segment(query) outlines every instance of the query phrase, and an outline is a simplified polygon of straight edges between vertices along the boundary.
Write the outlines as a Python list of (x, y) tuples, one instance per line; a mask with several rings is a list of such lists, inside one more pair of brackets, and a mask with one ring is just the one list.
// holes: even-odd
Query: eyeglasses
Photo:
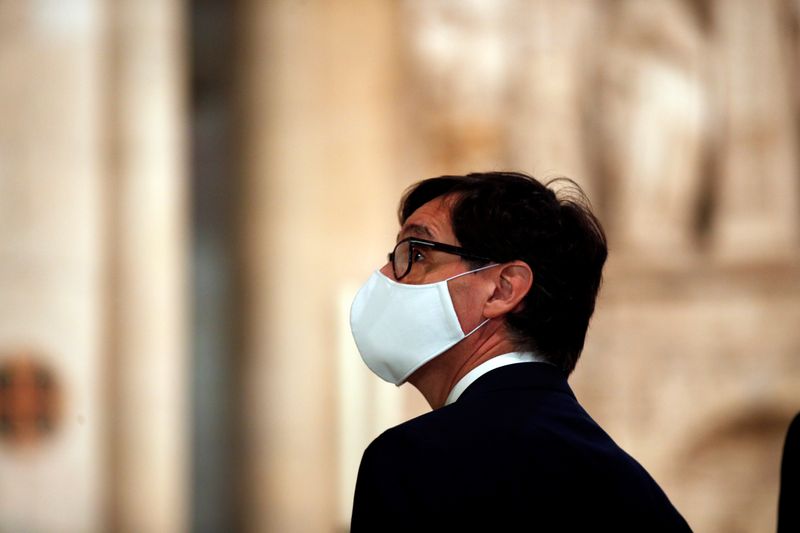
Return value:
[(460, 247), (417, 238), (406, 238), (397, 243), (393, 251), (388, 254), (388, 259), (392, 264), (395, 279), (399, 281), (410, 273), (414, 264), (424, 259), (420, 249), (436, 250), (473, 260), (491, 262), (490, 258), (475, 254)]

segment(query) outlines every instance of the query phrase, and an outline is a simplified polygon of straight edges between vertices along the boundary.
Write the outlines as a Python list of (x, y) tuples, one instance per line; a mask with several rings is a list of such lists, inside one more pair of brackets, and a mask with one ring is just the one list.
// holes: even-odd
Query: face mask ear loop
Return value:
[(494, 263), (472, 270), (458, 274), (452, 277), (448, 278), (442, 281), (447, 282), (454, 279), (470, 274), (498, 266), (500, 266), (500, 263)]
[(490, 318), (486, 318), (486, 319), (469, 332), (470, 333), (465, 334), (464, 339), (468, 337), (474, 333), (476, 331), (486, 324), (492, 319)]

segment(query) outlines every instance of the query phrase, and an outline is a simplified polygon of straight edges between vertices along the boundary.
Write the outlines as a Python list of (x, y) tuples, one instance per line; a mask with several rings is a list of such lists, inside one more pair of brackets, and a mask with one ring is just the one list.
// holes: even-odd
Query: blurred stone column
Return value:
[(109, 14), (111, 47), (109, 101), (112, 179), (109, 194), (112, 201), (109, 214), (113, 260), (110, 300), (113, 361), (112, 366), (113, 481), (114, 497), (110, 530), (135, 533), (165, 533), (187, 530), (188, 453), (187, 330), (187, 306), (186, 119), (184, 89), (185, 70), (184, 15), (182, 1), (127, 0), (113, 3)]
[[(244, 284), (247, 288), (242, 316), (245, 344), (241, 380), (244, 388), (242, 411), (244, 450), (241, 494), (247, 531), (270, 532), (330, 531), (347, 527), (342, 506), (354, 487), (339, 483), (339, 406), (348, 392), (337, 385), (337, 350), (349, 333), (342, 330), (342, 293), (363, 282), (383, 261), (396, 232), (395, 207), (400, 190), (392, 190), (395, 165), (392, 156), (394, 118), (393, 3), (358, 0), (297, 2), (246, 0), (240, 15), (239, 111), (244, 182), (242, 217)], [(373, 406), (358, 404), (365, 414)]]
[(0, 368), (13, 360), (33, 360), (47, 370), (61, 393), (60, 416), (51, 421), (40, 440), (19, 444), (12, 439), (16, 429), (10, 420), (0, 420), (0, 531), (105, 531), (102, 514), (107, 501), (105, 424), (106, 410), (102, 388), (104, 349), (104, 213), (103, 132), (102, 11), (97, 0), (30, 1), (0, 1)]
[(622, 257), (636, 257), (661, 263), (682, 261), (697, 249), (699, 212), (706, 175), (704, 164), (709, 113), (708, 109), (707, 82), (704, 78), (707, 48), (700, 21), (688, 4), (666, 0), (637, 1), (626, 0), (615, 4), (609, 16), (609, 40), (604, 44), (603, 69), (595, 113), (601, 123), (600, 157), (607, 173), (609, 226)]
[(556, 0), (516, 0), (511, 3), (507, 25), (500, 31), (509, 33), (513, 43), (509, 46), (513, 67), (508, 70), (510, 107), (514, 111), (507, 116), (510, 122), (509, 157), (512, 167), (532, 173), (542, 181), (562, 176), (572, 178), (581, 185), (590, 198), (594, 199), (594, 177), (597, 173), (592, 166), (590, 141), (585, 133), (597, 81), (597, 57), (602, 49), (603, 36), (597, 3), (590, 0), (563, 2)]
[(407, 132), (403, 147), (403, 167), (413, 181), (441, 174), (455, 174), (506, 169), (509, 162), (508, 140), (509, 136), (508, 118), (509, 72), (515, 43), (506, 28), (515, 13), (509, 10), (510, 3), (506, 0), (495, 2), (463, 2), (456, 0), (410, 0), (402, 3), (402, 41), (404, 48), (404, 79), (402, 96), (406, 113), (401, 124)]
[(723, 257), (787, 256), (795, 252), (800, 236), (800, 169), (798, 165), (798, 148), (796, 80), (792, 79), (792, 59), (797, 52), (791, 49), (790, 32), (783, 31), (784, 17), (790, 12), (782, 2), (771, 0), (755, 3), (748, 0), (718, 0), (713, 3), (716, 48), (720, 121), (717, 127), (721, 151), (713, 233), (715, 250)]

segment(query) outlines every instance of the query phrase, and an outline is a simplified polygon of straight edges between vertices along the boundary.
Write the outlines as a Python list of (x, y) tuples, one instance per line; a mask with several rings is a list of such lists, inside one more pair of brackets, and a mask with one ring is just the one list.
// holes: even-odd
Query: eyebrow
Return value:
[(427, 226), (419, 224), (412, 224), (405, 227), (399, 232), (397, 236), (397, 240), (399, 241), (401, 236), (406, 235), (421, 237), (425, 237), (431, 239), (435, 239), (435, 236), (431, 230)]

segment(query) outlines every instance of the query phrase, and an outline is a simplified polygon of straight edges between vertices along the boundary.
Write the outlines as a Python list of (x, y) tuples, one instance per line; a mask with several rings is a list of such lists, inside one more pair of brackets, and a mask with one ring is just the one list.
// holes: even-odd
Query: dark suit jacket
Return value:
[(781, 469), (781, 475), (778, 518), (778, 533), (795, 533), (800, 532), (800, 413), (798, 413), (790, 424), (784, 447)]
[(689, 527), (651, 476), (604, 432), (579, 405), (561, 370), (544, 363), (519, 363), (492, 370), (471, 384), (456, 402), (416, 418), (384, 432), (367, 447), (359, 469), (351, 526), (351, 532), (396, 531), (540, 531), (657, 532), (690, 531)]

